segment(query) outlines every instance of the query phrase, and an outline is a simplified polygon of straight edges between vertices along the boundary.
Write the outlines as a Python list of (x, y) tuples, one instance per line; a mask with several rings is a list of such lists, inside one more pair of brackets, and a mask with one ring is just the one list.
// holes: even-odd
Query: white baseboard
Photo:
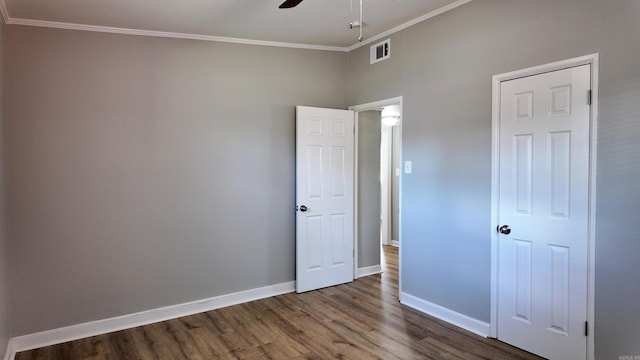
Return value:
[(14, 360), (15, 356), (15, 352), (13, 349), (13, 347), (12, 340), (9, 340), (6, 350), (4, 358), (4, 360)]
[[(10, 344), (13, 353), (24, 351), (108, 333), (121, 330), (191, 315), (251, 301), (288, 293), (295, 291), (295, 281), (293, 281), (210, 298), (182, 304), (174, 305), (116, 317), (84, 323), (46, 331), (12, 338)], [(13, 360), (13, 356), (5, 359)]]
[(400, 302), (403, 304), (452, 324), (481, 336), (488, 337), (490, 333), (490, 324), (476, 319), (441, 306), (427, 301), (406, 293), (402, 292), (400, 294)]
[(395, 247), (399, 247), (399, 241), (397, 240), (391, 240), (391, 241), (390, 245)]
[(358, 268), (356, 271), (356, 278), (377, 274), (381, 273), (382, 271), (381, 265), (373, 265), (375, 266), (371, 266), (362, 268)]

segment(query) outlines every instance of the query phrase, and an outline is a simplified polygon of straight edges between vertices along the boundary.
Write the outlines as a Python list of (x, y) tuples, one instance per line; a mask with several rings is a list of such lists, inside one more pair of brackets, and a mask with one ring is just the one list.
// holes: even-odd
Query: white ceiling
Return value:
[[(358, 30), (348, 28), (349, 22), (359, 19), (359, 0), (305, 0), (293, 9), (278, 9), (279, 4), (285, 0), (0, 0), (0, 8), (7, 23), (16, 24), (164, 36), (194, 38), (224, 41), (250, 42), (287, 46), (295, 46), (344, 50), (358, 47)], [(363, 0), (364, 32), (365, 44), (378, 39), (392, 31), (412, 24), (466, 3), (472, 0)]]

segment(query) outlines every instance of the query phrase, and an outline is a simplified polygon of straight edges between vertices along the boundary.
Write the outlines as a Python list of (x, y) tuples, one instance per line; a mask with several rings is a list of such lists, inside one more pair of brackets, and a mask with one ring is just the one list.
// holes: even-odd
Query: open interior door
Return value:
[(354, 164), (354, 111), (298, 106), (296, 110), (296, 243), (296, 292), (303, 292), (353, 281), (354, 276), (354, 239), (353, 218)]

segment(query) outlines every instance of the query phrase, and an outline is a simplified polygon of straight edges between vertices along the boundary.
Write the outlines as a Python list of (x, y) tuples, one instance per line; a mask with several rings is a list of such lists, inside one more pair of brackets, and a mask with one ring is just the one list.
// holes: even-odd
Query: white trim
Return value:
[(498, 288), (497, 284), (498, 278), (498, 233), (492, 229), (497, 229), (498, 224), (499, 204), (497, 197), (500, 188), (499, 179), (499, 133), (500, 87), (500, 81), (495, 75), (492, 80), (492, 142), (491, 147), (492, 151), (491, 158), (491, 222), (490, 226), (491, 232), (491, 257), (490, 261), (491, 269), (490, 274), (491, 278), (490, 295), (490, 337), (497, 339), (498, 306), (497, 302), (498, 296)]
[(488, 337), (490, 330), (490, 324), (476, 319), (441, 306), (424, 300), (415, 296), (402, 292), (400, 294), (400, 303), (427, 314), (474, 333), (483, 337)]
[(498, 225), (498, 216), (499, 212), (497, 195), (499, 191), (499, 118), (500, 96), (500, 82), (587, 64), (591, 65), (591, 79), (592, 101), (590, 112), (590, 161), (589, 184), (589, 202), (588, 269), (587, 321), (589, 322), (589, 335), (587, 339), (587, 360), (595, 359), (595, 288), (596, 214), (597, 144), (598, 94), (599, 53), (588, 55), (497, 75), (492, 77), (492, 146), (491, 187), (492, 191), (491, 198), (491, 311), (490, 319), (491, 323), (491, 337), (497, 338), (498, 290), (497, 286), (498, 278), (498, 236), (495, 230)]
[(50, 21), (35, 20), (11, 17), (6, 6), (6, 0), (0, 0), (0, 12), (5, 23), (9, 24), (40, 27), (109, 33), (157, 37), (199, 40), (207, 41), (278, 47), (332, 51), (345, 52), (349, 52), (372, 42), (391, 35), (426, 20), (441, 14), (465, 4), (473, 0), (460, 0), (402, 24), (391, 29), (348, 47), (314, 45), (306, 44), (279, 42), (225, 37), (184, 33), (145, 30), (91, 25)]
[(292, 292), (295, 290), (295, 281), (278, 284), (205, 299), (192, 302), (159, 308), (122, 316), (89, 322), (12, 338), (13, 350), (19, 352), (66, 342), (135, 327), (168, 320), (204, 312), (238, 304), (270, 297)]
[(587, 317), (589, 324), (588, 331), (589, 335), (587, 341), (587, 360), (595, 360), (595, 303), (596, 239), (596, 205), (597, 197), (596, 193), (597, 169), (598, 120), (599, 78), (599, 53), (591, 54), (591, 87), (592, 91), (591, 98), (591, 133), (590, 174), (589, 195), (590, 199), (589, 208), (589, 222), (590, 222), (588, 239), (589, 243), (588, 248), (588, 290)]
[(61, 29), (110, 33), (141, 36), (197, 40), (240, 44), (304, 49), (347, 52), (346, 48), (338, 47), (304, 44), (269, 41), (224, 37), (184, 33), (134, 29), (91, 25), (48, 21), (10, 18), (5, 22), (8, 24)]
[[(399, 255), (398, 258), (398, 271), (399, 285), (398, 283), (399, 292), (402, 292), (403, 286), (402, 267), (401, 265), (403, 261), (404, 247), (400, 246), (403, 230), (402, 211), (403, 195), (403, 183), (404, 171), (400, 171), (400, 175), (398, 179), (398, 238), (397, 243)], [(400, 167), (402, 168), (404, 163), (403, 150), (403, 129), (405, 121), (404, 114), (404, 110), (402, 98), (400, 98), (400, 111), (401, 121), (397, 128), (399, 141), (398, 142), (398, 155)]]
[(388, 36), (405, 29), (410, 27), (421, 22), (456, 8), (472, 1), (473, 0), (460, 0), (455, 2), (419, 17), (411, 20), (403, 24), (397, 26), (389, 30), (382, 33), (376, 35), (365, 40), (363, 42), (357, 43), (345, 49), (349, 52), (356, 49)]
[(399, 241), (397, 240), (391, 240), (391, 241), (390, 245), (395, 247), (399, 247)]
[(381, 244), (386, 245), (390, 245), (392, 240), (391, 237), (391, 221), (390, 221), (392, 209), (391, 210), (392, 194), (392, 127), (388, 127), (382, 126), (381, 133), (381, 157), (380, 161), (381, 171), (381, 215), (380, 234)]
[(11, 19), (9, 15), (5, 0), (0, 0), (0, 12), (2, 16), (4, 22), (7, 23)]
[(495, 87), (497, 81), (499, 86), (500, 82), (516, 79), (558, 70), (584, 65), (597, 63), (598, 53), (587, 55), (570, 59), (563, 60), (547, 64), (514, 71), (493, 76), (493, 84)]
[(5, 353), (4, 360), (14, 360), (16, 352), (14, 350), (13, 344), (13, 340), (10, 339), (7, 345), (7, 348)]
[[(402, 105), (402, 100), (403, 100), (402, 96), (398, 96), (400, 97), (396, 97), (383, 100), (366, 103), (357, 105), (351, 106), (347, 109), (357, 112), (369, 110), (373, 110), (382, 108), (382, 107), (391, 105), (398, 104)], [(400, 112), (402, 115), (402, 106)]]
[(382, 273), (382, 269), (381, 265), (375, 265), (373, 266), (366, 267), (360, 268), (358, 268), (356, 272), (356, 278), (360, 278), (363, 277)]
[(354, 121), (354, 126), (353, 133), (354, 137), (353, 168), (353, 208), (352, 206), (353, 212), (353, 255), (354, 259), (353, 268), (353, 278), (354, 280), (358, 278), (358, 273), (359, 253), (358, 248), (359, 240), (359, 209), (358, 205), (359, 197), (358, 191), (359, 185), (358, 180), (359, 182), (359, 138), (358, 134), (359, 124), (359, 113), (350, 109), (349, 110), (353, 111)]

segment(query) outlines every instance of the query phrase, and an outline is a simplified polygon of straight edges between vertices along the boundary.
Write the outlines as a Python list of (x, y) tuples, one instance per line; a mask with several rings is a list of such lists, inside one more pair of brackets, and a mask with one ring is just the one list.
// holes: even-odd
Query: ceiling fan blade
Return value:
[(285, 0), (279, 7), (280, 9), (291, 8), (292, 8), (298, 5), (298, 4), (302, 2), (302, 0)]

